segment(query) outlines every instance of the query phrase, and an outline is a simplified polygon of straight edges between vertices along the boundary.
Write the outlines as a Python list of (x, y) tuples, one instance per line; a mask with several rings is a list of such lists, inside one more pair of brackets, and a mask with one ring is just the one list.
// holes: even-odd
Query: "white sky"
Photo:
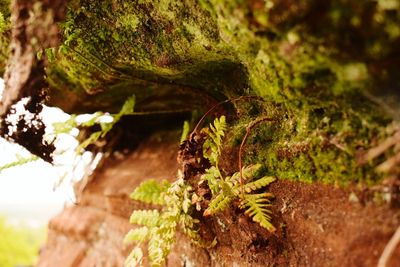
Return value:
[[(56, 141), (57, 150), (66, 151), (55, 159), (56, 167), (41, 160), (5, 170), (0, 173), (0, 216), (5, 216), (8, 221), (15, 223), (22, 223), (34, 226), (46, 224), (48, 219), (60, 212), (65, 203), (72, 203), (74, 199), (72, 188), (72, 180), (81, 178), (86, 163), (90, 163), (91, 155), (89, 152), (83, 155), (83, 158), (77, 158), (74, 149), (77, 145), (77, 141), (70, 135), (63, 135), (60, 139)], [(0, 166), (12, 162), (16, 160), (16, 153), (26, 157), (31, 156), (25, 149), (18, 145), (12, 144), (1, 138), (0, 139)], [(48, 125), (54, 122), (64, 121), (68, 119), (69, 115), (56, 108), (45, 108), (43, 114), (43, 120)], [(54, 186), (66, 175), (63, 183), (54, 190)], [(0, 97), (4, 86), (2, 78), (0, 80)]]

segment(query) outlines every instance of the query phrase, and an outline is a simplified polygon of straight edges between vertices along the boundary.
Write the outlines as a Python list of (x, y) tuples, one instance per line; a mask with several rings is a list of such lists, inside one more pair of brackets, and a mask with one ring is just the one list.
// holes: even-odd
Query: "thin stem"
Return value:
[(244, 199), (244, 186), (243, 169), (242, 158), (244, 147), (245, 144), (252, 129), (262, 122), (266, 122), (275, 121), (271, 118), (267, 117), (262, 117), (260, 118), (255, 120), (249, 123), (246, 128), (246, 132), (244, 137), (239, 148), (238, 163), (238, 165), (240, 173), (240, 182), (242, 198)]
[(208, 115), (214, 110), (218, 107), (226, 103), (239, 101), (243, 100), (252, 99), (258, 101), (264, 101), (261, 97), (257, 96), (240, 96), (240, 97), (233, 99), (228, 99), (223, 101), (216, 104), (207, 111), (201, 118), (198, 122), (194, 129), (190, 135), (191, 136), (195, 133), (196, 133), (201, 124)]

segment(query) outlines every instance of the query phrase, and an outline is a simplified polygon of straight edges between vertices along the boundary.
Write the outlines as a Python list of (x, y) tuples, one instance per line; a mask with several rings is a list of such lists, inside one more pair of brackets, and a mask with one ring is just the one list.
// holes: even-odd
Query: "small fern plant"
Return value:
[(243, 177), (246, 182), (242, 187), (240, 181), (240, 172), (237, 172), (230, 176), (223, 177), (218, 165), (222, 149), (222, 142), (227, 125), (224, 115), (222, 117), (215, 119), (214, 123), (205, 131), (208, 136), (203, 146), (203, 154), (210, 162), (212, 166), (208, 168), (201, 178), (200, 183), (207, 182), (209, 188), (212, 194), (212, 198), (207, 208), (202, 215), (206, 216), (210, 216), (222, 211), (229, 206), (232, 201), (239, 199), (241, 208), (245, 209), (245, 213), (249, 215), (253, 220), (271, 232), (276, 231), (271, 222), (270, 200), (273, 194), (266, 192), (258, 193), (256, 192), (273, 182), (275, 178), (271, 176), (266, 176), (256, 179), (262, 164), (244, 166), (242, 172)]
[(135, 243), (136, 245), (127, 258), (125, 262), (125, 266), (130, 267), (141, 265), (143, 257), (143, 252), (140, 246), (148, 240), (148, 253), (152, 266), (161, 266), (165, 261), (175, 241), (178, 226), (182, 229), (185, 234), (191, 238), (192, 242), (204, 247), (214, 245), (215, 242), (208, 244), (202, 240), (198, 232), (199, 225), (199, 221), (192, 217), (193, 206), (191, 202), (192, 192), (192, 188), (185, 183), (181, 175), (176, 182), (171, 184), (165, 181), (161, 183), (151, 180), (145, 181), (130, 195), (131, 199), (142, 202), (162, 206), (161, 210), (157, 209), (149, 210), (134, 210), (130, 218), (130, 223), (137, 225), (141, 225), (141, 227), (130, 230), (123, 240), (125, 244)]
[(73, 129), (77, 127), (91, 127), (95, 125), (100, 125), (100, 130), (92, 133), (87, 139), (83, 140), (77, 149), (79, 153), (80, 152), (90, 145), (93, 144), (100, 139), (105, 137), (112, 129), (117, 122), (125, 115), (134, 114), (135, 99), (135, 95), (130, 96), (132, 97), (127, 98), (122, 107), (120, 111), (116, 114), (109, 114), (112, 118), (112, 122), (101, 122), (100, 118), (106, 114), (102, 112), (98, 112), (94, 113), (91, 119), (85, 122), (81, 123), (77, 123), (77, 115), (72, 115), (67, 121), (63, 122), (53, 123), (54, 130), (56, 135), (64, 133), (68, 134)]

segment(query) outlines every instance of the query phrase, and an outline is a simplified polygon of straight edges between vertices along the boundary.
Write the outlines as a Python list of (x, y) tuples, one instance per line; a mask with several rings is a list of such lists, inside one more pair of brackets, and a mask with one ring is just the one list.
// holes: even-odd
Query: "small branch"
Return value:
[(243, 170), (242, 157), (244, 146), (252, 129), (262, 122), (266, 122), (275, 121), (271, 118), (267, 117), (264, 117), (257, 119), (249, 123), (246, 128), (246, 133), (243, 139), (239, 148), (238, 163), (238, 165), (240, 173), (240, 178), (241, 192), (243, 198), (244, 196), (244, 187)]
[(385, 247), (379, 259), (377, 267), (387, 267), (387, 263), (388, 263), (392, 254), (396, 248), (400, 241), (400, 226), (399, 226), (394, 234)]

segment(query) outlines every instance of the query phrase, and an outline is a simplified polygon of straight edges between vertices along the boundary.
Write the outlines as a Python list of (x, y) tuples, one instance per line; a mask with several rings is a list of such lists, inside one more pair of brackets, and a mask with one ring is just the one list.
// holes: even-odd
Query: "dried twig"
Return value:
[(399, 131), (392, 136), (388, 138), (383, 142), (377, 146), (373, 148), (371, 148), (363, 158), (362, 161), (363, 163), (372, 160), (377, 157), (384, 153), (386, 151), (391, 147), (400, 142), (400, 131)]
[(400, 226), (399, 226), (394, 234), (385, 247), (379, 259), (377, 267), (387, 267), (387, 263), (388, 263), (392, 254), (400, 242)]

